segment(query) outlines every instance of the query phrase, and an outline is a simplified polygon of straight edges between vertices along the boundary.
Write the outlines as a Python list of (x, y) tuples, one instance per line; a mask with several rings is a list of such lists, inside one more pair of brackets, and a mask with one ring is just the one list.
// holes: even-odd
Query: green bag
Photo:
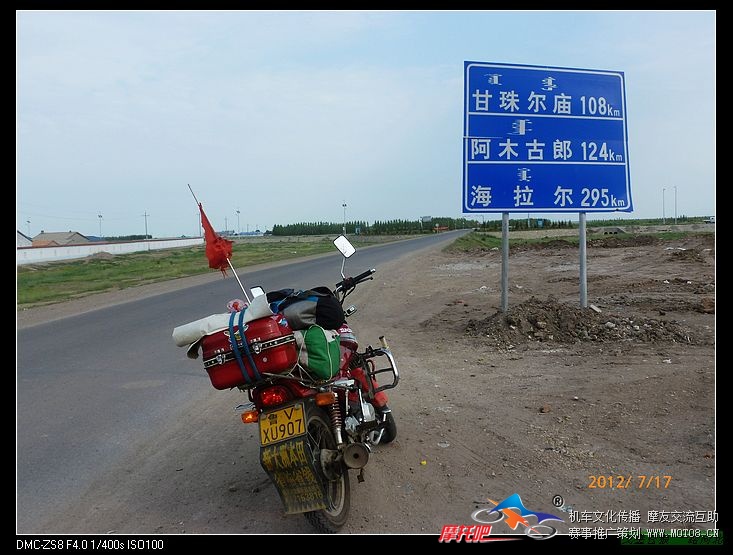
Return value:
[(333, 330), (327, 330), (317, 325), (312, 325), (303, 331), (297, 330), (293, 332), (295, 336), (299, 351), (299, 363), (320, 379), (330, 379), (338, 372), (340, 359), (340, 347), (339, 334)]

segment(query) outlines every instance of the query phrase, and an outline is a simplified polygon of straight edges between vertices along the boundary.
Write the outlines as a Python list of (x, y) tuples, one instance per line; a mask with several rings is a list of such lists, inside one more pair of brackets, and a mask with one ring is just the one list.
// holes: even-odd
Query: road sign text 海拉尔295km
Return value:
[(624, 76), (623, 72), (474, 62), (464, 62), (463, 213), (502, 212), (588, 212), (633, 211), (629, 173)]

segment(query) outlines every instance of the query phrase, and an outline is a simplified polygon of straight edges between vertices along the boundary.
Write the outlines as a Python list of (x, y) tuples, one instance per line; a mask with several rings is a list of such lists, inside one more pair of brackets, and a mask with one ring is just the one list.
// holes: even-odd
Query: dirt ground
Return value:
[[(553, 512), (552, 497), (562, 495), (566, 511), (640, 511), (642, 528), (649, 511), (713, 510), (715, 506), (715, 271), (714, 234), (670, 242), (649, 239), (628, 243), (612, 237), (591, 242), (588, 249), (588, 296), (601, 313), (579, 307), (578, 250), (560, 242), (551, 247), (510, 252), (509, 311), (504, 315), (500, 310), (500, 250), (456, 256), (439, 252), (419, 255), (379, 274), (381, 287), (364, 291), (357, 325), (372, 337), (381, 325), (388, 332), (404, 378), (391, 397), (401, 432), (395, 446), (381, 449), (366, 485), (376, 500), (383, 500), (383, 513), (361, 517), (358, 511), (351, 520), (350, 531), (439, 532), (443, 523), (471, 524), (471, 512), (488, 498), (498, 501), (516, 492), (533, 510)], [(640, 488), (641, 476), (672, 476), (667, 487), (646, 479)], [(592, 476), (613, 476), (613, 488), (606, 486)], [(596, 525), (569, 523), (557, 529)], [(633, 526), (629, 522), (605, 527)]]
[[(349, 320), (363, 347), (385, 333), (400, 366), (401, 382), (389, 395), (398, 426), (398, 437), (392, 444), (375, 448), (361, 484), (352, 473), (352, 508), (344, 533), (439, 533), (445, 524), (470, 524), (473, 510), (518, 492), (528, 509), (561, 515), (560, 533), (576, 526), (710, 527), (709, 523), (646, 524), (648, 511), (711, 511), (715, 509), (715, 235), (707, 234), (669, 242), (657, 240), (622, 242), (612, 237), (588, 245), (588, 300), (601, 311), (579, 308), (578, 250), (559, 242), (546, 248), (517, 250), (511, 252), (509, 312), (500, 313), (501, 252), (497, 250), (456, 255), (428, 249), (379, 268), (374, 278), (349, 298), (360, 310)], [(209, 391), (201, 401), (207, 404), (195, 414), (204, 426), (174, 425), (158, 444), (176, 445), (187, 461), (144, 447), (125, 466), (136, 471), (119, 474), (116, 486), (100, 484), (53, 524), (69, 531), (168, 533), (309, 533), (302, 516), (284, 516), (276, 492), (256, 462), (255, 448), (234, 450), (228, 436), (243, 434), (231, 410), (236, 392)], [(554, 496), (564, 499), (564, 511), (640, 511), (640, 523), (572, 524), (569, 514), (553, 506)], [(134, 492), (158, 492), (143, 503)], [(255, 431), (245, 433), (244, 443), (256, 444)], [(508, 526), (496, 524), (496, 532), (510, 533)], [(88, 510), (90, 499), (107, 499)], [(640, 485), (640, 475), (652, 478)]]

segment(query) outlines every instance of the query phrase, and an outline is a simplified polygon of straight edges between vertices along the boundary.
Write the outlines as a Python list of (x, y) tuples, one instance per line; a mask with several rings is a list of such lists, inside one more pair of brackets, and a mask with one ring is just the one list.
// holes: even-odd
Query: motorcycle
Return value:
[[(370, 345), (360, 352), (357, 339), (346, 321), (358, 310), (354, 305), (344, 308), (344, 301), (361, 283), (373, 279), (374, 268), (353, 277), (346, 277), (344, 273), (345, 261), (356, 251), (346, 237), (340, 236), (333, 242), (342, 254), (341, 279), (331, 292), (343, 311), (342, 323), (335, 331), (338, 335), (338, 363), (333, 375), (316, 374), (311, 367), (303, 363), (303, 338), (293, 329), (285, 316), (289, 311), (273, 312), (273, 295), (258, 287), (252, 289), (253, 300), (245, 310), (231, 312), (226, 328), (213, 331), (225, 320), (213, 316), (194, 323), (199, 337), (188, 349), (189, 356), (194, 359), (202, 346), (204, 366), (217, 389), (237, 387), (248, 395), (249, 403), (238, 406), (243, 423), (259, 425), (260, 463), (277, 489), (287, 514), (301, 513), (318, 532), (335, 533), (347, 522), (350, 506), (350, 471), (356, 471), (358, 482), (364, 482), (364, 468), (375, 445), (389, 443), (396, 438), (397, 428), (385, 391), (398, 386), (399, 376), (396, 362), (384, 336), (379, 337), (380, 346), (375, 348)], [(180, 346), (185, 340), (176, 337), (178, 328), (174, 332), (174, 338)], [(178, 336), (191, 338), (181, 331)]]

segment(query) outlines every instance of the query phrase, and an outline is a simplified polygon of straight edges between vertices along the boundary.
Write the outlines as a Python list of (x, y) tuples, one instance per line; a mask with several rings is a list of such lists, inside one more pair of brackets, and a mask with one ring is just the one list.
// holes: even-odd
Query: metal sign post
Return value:
[(580, 303), (582, 308), (587, 308), (588, 304), (587, 295), (587, 269), (586, 246), (586, 216), (585, 212), (579, 212), (579, 261), (580, 273), (579, 277), (580, 287)]
[(508, 290), (509, 240), (508, 235), (509, 229), (509, 213), (505, 211), (502, 215), (502, 255), (501, 278), (501, 309), (504, 313), (508, 311)]

